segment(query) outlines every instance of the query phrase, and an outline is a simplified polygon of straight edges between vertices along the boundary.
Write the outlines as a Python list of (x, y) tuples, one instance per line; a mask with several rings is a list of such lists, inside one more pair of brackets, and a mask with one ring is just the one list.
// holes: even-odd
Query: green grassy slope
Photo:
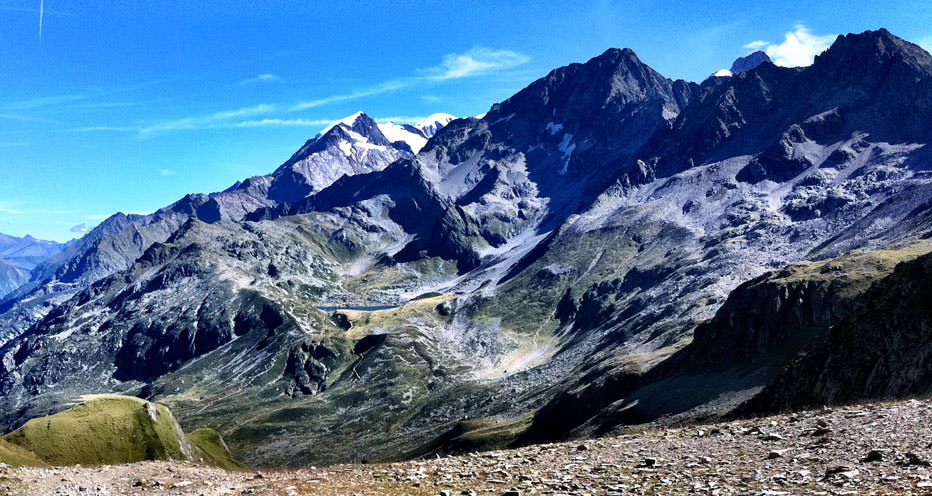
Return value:
[(138, 398), (114, 395), (96, 395), (84, 397), (86, 401), (57, 414), (33, 419), (14, 431), (0, 438), (0, 461), (14, 465), (83, 465), (116, 464), (148, 460), (162, 460), (171, 459), (184, 460), (201, 458), (206, 463), (229, 469), (245, 469), (244, 465), (232, 458), (217, 433), (204, 430), (195, 431), (190, 441), (167, 408)]
[(248, 466), (234, 458), (228, 450), (225, 443), (219, 434), (212, 429), (204, 428), (200, 428), (190, 433), (187, 437), (193, 448), (195, 457), (200, 458), (207, 464), (229, 470), (248, 470)]
[(0, 438), (0, 463), (3, 463), (14, 466), (46, 466), (47, 464), (41, 460), (28, 450), (17, 445), (8, 442)]

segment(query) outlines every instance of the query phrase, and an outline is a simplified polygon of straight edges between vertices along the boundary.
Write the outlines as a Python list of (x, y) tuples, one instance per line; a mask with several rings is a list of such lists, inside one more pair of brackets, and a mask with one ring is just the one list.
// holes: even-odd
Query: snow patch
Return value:
[(576, 146), (573, 142), (573, 134), (569, 133), (564, 135), (562, 142), (557, 146), (563, 155), (563, 166), (557, 174), (564, 175), (567, 173), (569, 163)]
[(396, 142), (401, 141), (407, 144), (415, 154), (419, 152), (427, 142), (427, 138), (419, 134), (414, 133), (404, 126), (390, 122), (388, 123), (380, 123), (378, 126), (383, 135), (391, 142)]
[(345, 156), (350, 157), (352, 153), (352, 143), (345, 140), (341, 140), (338, 145), (339, 149), (342, 151)]

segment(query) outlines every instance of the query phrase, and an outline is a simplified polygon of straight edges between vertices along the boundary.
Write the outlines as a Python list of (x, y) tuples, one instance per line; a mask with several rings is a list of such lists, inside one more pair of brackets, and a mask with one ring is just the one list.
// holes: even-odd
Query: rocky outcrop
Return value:
[(756, 413), (851, 402), (866, 398), (893, 398), (926, 393), (932, 390), (932, 347), (929, 339), (932, 332), (932, 308), (929, 304), (932, 293), (932, 255), (925, 256), (899, 264), (892, 274), (875, 283), (870, 289), (857, 298), (855, 310), (831, 328), (824, 344), (787, 366), (786, 370), (758, 396), (743, 405), (738, 413)]
[[(588, 369), (578, 383), (586, 385), (562, 392), (536, 413), (534, 422), (522, 438), (525, 442), (556, 439), (569, 435), (598, 432), (620, 424), (640, 424), (690, 412), (698, 416), (728, 411), (770, 383), (806, 384), (797, 377), (777, 378), (783, 369), (801, 354), (816, 353), (824, 347), (823, 341), (856, 315), (855, 310), (877, 291), (871, 284), (903, 269), (895, 263), (905, 258), (918, 256), (919, 251), (900, 251), (858, 252), (819, 262), (802, 262), (761, 276), (736, 287), (711, 320), (697, 326), (691, 343), (649, 369), (615, 368), (608, 359)], [(625, 278), (629, 286), (644, 279), (643, 271), (632, 271), (633, 275)], [(817, 364), (797, 375), (819, 377)], [(904, 389), (889, 393), (893, 397), (910, 391)], [(782, 392), (773, 392), (773, 398), (785, 397)], [(816, 403), (792, 405), (796, 407), (810, 406)], [(856, 398), (873, 397), (866, 393)]]

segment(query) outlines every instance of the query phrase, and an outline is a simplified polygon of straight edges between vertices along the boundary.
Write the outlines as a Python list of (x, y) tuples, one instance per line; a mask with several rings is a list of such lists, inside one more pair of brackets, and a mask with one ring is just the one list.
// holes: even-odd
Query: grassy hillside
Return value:
[(206, 463), (214, 466), (231, 470), (248, 470), (248, 466), (234, 458), (230, 453), (225, 443), (219, 434), (212, 429), (200, 428), (190, 433), (187, 438), (194, 450), (195, 457), (202, 459)]
[(65, 411), (49, 416), (32, 419), (16, 430), (0, 438), (0, 461), (14, 465), (85, 465), (116, 464), (147, 460), (182, 460), (203, 459), (205, 463), (229, 469), (246, 469), (244, 465), (231, 457), (218, 433), (204, 429), (196, 430), (189, 439), (167, 408), (138, 398), (114, 395), (84, 396), (85, 401)]
[(28, 450), (19, 446), (8, 442), (0, 438), (0, 463), (3, 463), (14, 466), (46, 466), (47, 464), (41, 460)]

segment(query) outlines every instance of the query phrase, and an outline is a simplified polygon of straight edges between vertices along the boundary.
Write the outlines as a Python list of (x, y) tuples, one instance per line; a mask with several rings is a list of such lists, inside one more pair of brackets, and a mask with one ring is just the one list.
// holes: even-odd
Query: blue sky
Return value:
[(59, 240), (74, 238), (112, 212), (150, 212), (190, 192), (209, 192), (225, 188), (238, 179), (270, 172), (327, 122), (361, 110), (379, 119), (412, 120), (440, 111), (462, 116), (479, 114), (555, 67), (593, 57), (609, 47), (632, 47), (645, 62), (667, 76), (698, 81), (759, 46), (785, 65), (804, 65), (838, 34), (884, 27), (909, 40), (932, 47), (932, 4), (927, 0), (888, 2), (850, 0), (845, 2), (595, 1), (566, 2), (408, 1), (362, 2), (212, 1), (0, 0), (0, 232)]

